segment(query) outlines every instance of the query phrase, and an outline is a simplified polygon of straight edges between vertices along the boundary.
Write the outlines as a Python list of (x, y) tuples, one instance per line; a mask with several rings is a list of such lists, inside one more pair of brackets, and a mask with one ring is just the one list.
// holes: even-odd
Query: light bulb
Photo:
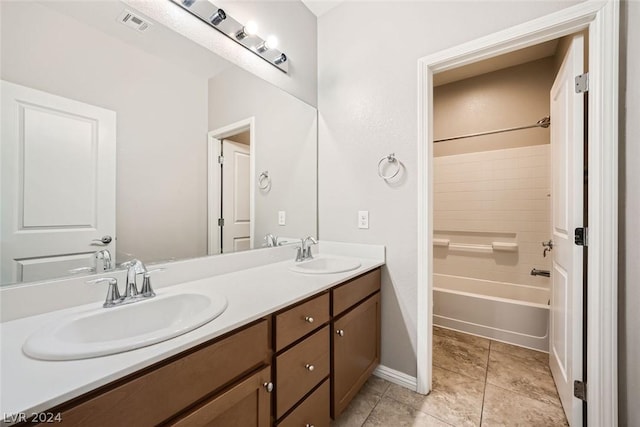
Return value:
[(276, 36), (271, 35), (269, 36), (268, 36), (264, 44), (264, 46), (268, 49), (275, 49), (278, 45), (278, 40)]
[(244, 25), (243, 31), (247, 36), (251, 36), (256, 34), (258, 29), (257, 23), (254, 21), (248, 21), (245, 26)]

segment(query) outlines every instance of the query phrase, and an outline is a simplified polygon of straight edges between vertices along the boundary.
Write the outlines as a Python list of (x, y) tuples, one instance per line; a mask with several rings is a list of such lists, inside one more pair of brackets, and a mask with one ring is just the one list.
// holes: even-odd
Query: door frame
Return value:
[(594, 426), (617, 425), (618, 414), (617, 361), (617, 322), (618, 158), (618, 66), (619, 2), (615, 0), (587, 1), (548, 15), (422, 58), (418, 59), (418, 228), (417, 339), (416, 343), (417, 369), (417, 393), (427, 394), (431, 390), (432, 378), (433, 244), (433, 74), (451, 69), (588, 29), (589, 33), (589, 85), (588, 128), (589, 139), (588, 156), (589, 182), (588, 193), (589, 241), (587, 279), (589, 284), (587, 292), (587, 377), (587, 421)]
[(207, 193), (207, 205), (208, 209), (207, 222), (208, 226), (207, 241), (207, 251), (208, 255), (218, 254), (221, 243), (221, 238), (217, 221), (221, 214), (219, 199), (219, 190), (221, 186), (221, 172), (217, 158), (221, 153), (221, 143), (223, 139), (241, 132), (249, 130), (250, 136), (250, 248), (254, 248), (255, 224), (255, 190), (256, 186), (255, 182), (256, 156), (255, 119), (253, 116), (208, 132), (207, 152), (208, 166)]

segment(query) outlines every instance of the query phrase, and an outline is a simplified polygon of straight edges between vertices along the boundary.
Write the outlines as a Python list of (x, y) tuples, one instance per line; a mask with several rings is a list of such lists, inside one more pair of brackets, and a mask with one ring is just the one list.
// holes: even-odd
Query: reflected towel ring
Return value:
[(268, 171), (264, 171), (259, 174), (258, 181), (258, 185), (259, 189), (263, 190), (267, 190), (271, 185), (271, 178), (269, 177), (269, 173)]
[[(383, 157), (382, 157), (378, 163), (378, 174), (382, 179), (387, 180), (391, 179), (397, 176), (401, 169), (401, 165), (399, 161), (395, 156), (395, 152), (388, 155)], [(387, 163), (396, 163), (395, 171), (388, 175), (384, 175), (383, 172), (382, 167), (386, 159)]]

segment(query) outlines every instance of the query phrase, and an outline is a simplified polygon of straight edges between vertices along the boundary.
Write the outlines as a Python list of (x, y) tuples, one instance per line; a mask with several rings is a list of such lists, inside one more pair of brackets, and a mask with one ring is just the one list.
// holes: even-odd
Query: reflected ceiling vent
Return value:
[(140, 32), (145, 32), (152, 24), (148, 21), (144, 19), (130, 11), (124, 10), (118, 18), (118, 21), (123, 24), (130, 28), (134, 29)]

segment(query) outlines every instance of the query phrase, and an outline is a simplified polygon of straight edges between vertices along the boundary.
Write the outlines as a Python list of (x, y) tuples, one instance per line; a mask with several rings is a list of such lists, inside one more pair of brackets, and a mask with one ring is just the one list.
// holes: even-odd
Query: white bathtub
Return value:
[(434, 312), (433, 320), (435, 325), (464, 332), (520, 346), (548, 352), (549, 304), (549, 290), (537, 287), (439, 274), (434, 274), (433, 282)]

